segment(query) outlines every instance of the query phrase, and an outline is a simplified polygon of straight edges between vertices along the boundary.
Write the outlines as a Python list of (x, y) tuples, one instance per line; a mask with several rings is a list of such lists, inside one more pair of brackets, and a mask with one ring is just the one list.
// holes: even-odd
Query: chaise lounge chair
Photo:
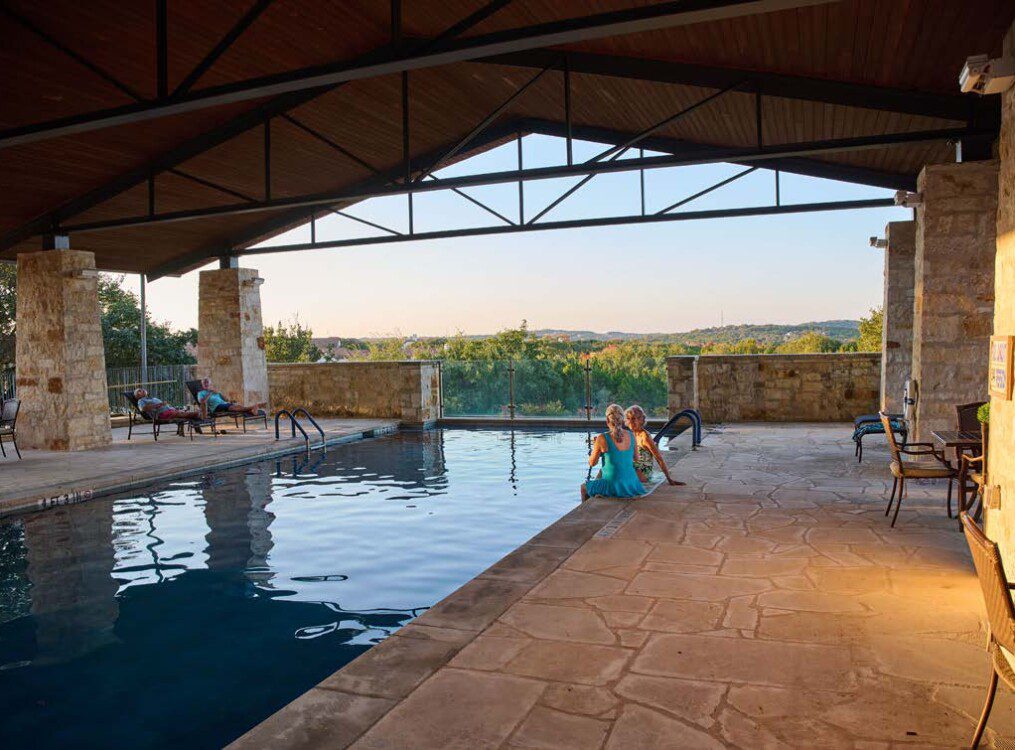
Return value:
[[(234, 424), (238, 428), (242, 426), (242, 431), (246, 433), (246, 423), (252, 421), (262, 421), (266, 430), (268, 429), (267, 414), (265, 410), (261, 410), (261, 414), (256, 415), (234, 412), (229, 412), (217, 414), (209, 414), (207, 418), (214, 426), (220, 420), (233, 420)], [(185, 384), (192, 397), (194, 404), (200, 406), (200, 402), (198, 398), (198, 393), (202, 390), (201, 385), (201, 380), (187, 380)]]
[(181, 419), (163, 420), (155, 418), (141, 410), (133, 391), (124, 391), (123, 394), (132, 408), (128, 415), (129, 420), (128, 441), (131, 437), (134, 424), (151, 423), (153, 436), (157, 442), (162, 426), (173, 425), (177, 427), (177, 434), (183, 437), (185, 428), (192, 441), (195, 429), (206, 425), (213, 428), (213, 420), (191, 419)]
[[(854, 419), (854, 431), (851, 439), (856, 443), (855, 452), (858, 462), (862, 462), (863, 447), (862, 440), (866, 435), (875, 434), (885, 434), (885, 428), (881, 420), (880, 414), (868, 414), (859, 416)], [(893, 432), (901, 437), (902, 445), (905, 445), (908, 438), (908, 428), (903, 414), (888, 414), (889, 419)]]

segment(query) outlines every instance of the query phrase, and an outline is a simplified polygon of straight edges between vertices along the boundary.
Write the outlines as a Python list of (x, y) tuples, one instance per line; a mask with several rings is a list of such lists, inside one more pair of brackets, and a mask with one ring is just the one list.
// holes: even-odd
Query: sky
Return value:
[[(857, 318), (882, 302), (883, 251), (869, 247), (869, 236), (882, 236), (886, 222), (911, 219), (911, 211), (902, 207), (776, 216), (672, 222), (421, 241), (241, 257), (239, 265), (260, 270), (264, 324), (297, 318), (320, 336), (450, 335), (494, 333), (527, 320), (529, 327), (624, 332), (675, 332), (727, 323), (799, 323), (822, 320)], [(551, 220), (636, 213), (641, 209), (638, 172), (599, 175), (544, 217)], [(652, 213), (744, 169), (740, 166), (723, 164), (653, 170), (645, 172), (646, 210)], [(180, 277), (159, 279), (148, 284), (147, 297), (151, 318), (180, 327), (197, 327), (198, 271)], [(501, 222), (458, 195), (444, 192), (418, 195), (414, 198), (415, 231), (488, 225)], [(782, 173), (780, 186), (782, 204), (891, 196), (892, 191)], [(773, 204), (774, 172), (760, 169), (677, 210), (696, 210)], [(403, 232), (407, 230), (406, 197), (398, 196), (362, 202), (347, 212)], [(436, 173), (445, 176), (516, 168), (516, 144), (510, 143)], [(524, 139), (524, 167), (548, 166), (565, 161), (564, 141), (534, 134)], [(579, 179), (569, 178), (530, 183), (525, 188), (526, 219), (531, 217)], [(468, 193), (513, 219), (517, 217), (517, 185), (471, 188)], [(336, 215), (317, 222), (318, 240), (374, 236), (379, 231)], [(308, 226), (269, 240), (265, 245), (309, 241)], [(574, 160), (585, 160), (604, 149), (599, 144), (575, 142)], [(139, 277), (126, 276), (123, 286), (136, 291)]]

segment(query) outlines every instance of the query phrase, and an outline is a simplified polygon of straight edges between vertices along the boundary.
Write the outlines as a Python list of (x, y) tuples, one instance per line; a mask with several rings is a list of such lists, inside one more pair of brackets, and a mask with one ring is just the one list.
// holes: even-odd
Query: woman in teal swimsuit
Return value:
[(595, 495), (622, 498), (639, 496), (645, 494), (645, 489), (635, 470), (634, 462), (636, 443), (633, 433), (624, 426), (624, 410), (618, 404), (611, 404), (606, 411), (607, 432), (597, 436), (588, 464), (594, 467), (603, 458), (602, 478), (587, 481), (581, 488), (582, 500)]

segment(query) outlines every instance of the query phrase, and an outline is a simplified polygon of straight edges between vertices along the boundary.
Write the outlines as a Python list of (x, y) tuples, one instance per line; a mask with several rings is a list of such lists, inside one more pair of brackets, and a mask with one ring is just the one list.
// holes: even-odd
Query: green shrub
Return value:
[(988, 402), (979, 407), (977, 411), (977, 419), (981, 424), (985, 424), (989, 423), (990, 417), (990, 403)]

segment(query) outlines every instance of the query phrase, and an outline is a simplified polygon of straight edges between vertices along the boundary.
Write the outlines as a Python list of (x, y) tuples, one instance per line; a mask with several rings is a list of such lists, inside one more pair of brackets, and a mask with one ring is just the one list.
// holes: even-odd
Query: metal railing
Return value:
[(143, 387), (153, 395), (172, 405), (183, 407), (190, 403), (191, 397), (184, 383), (196, 377), (196, 365), (184, 364), (180, 365), (147, 365), (147, 379), (143, 379), (140, 366), (132, 367), (107, 368), (107, 390), (110, 414), (124, 414), (129, 412), (129, 405), (122, 396), (123, 392)]
[[(142, 378), (141, 366), (106, 368), (107, 394), (110, 414), (128, 414), (131, 408), (122, 395), (124, 391), (143, 387), (153, 395), (168, 403), (178, 406), (186, 406), (190, 401), (190, 396), (184, 384), (188, 380), (196, 378), (196, 364), (178, 364), (174, 365), (147, 365), (147, 378)], [(7, 398), (16, 396), (16, 380), (14, 367), (0, 370), (0, 397)]]

